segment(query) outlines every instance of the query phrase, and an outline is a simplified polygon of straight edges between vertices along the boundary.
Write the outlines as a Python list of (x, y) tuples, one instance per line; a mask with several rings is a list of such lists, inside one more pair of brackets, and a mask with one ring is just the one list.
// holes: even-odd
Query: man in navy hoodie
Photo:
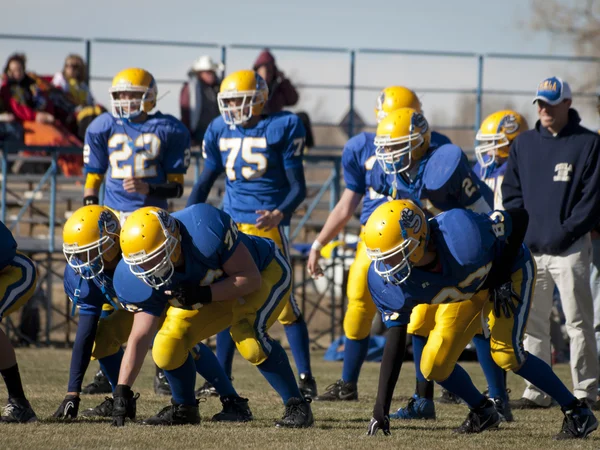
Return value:
[[(541, 81), (533, 102), (537, 107), (539, 118), (534, 129), (524, 132), (513, 141), (502, 189), (505, 209), (523, 207), (528, 211), (530, 219), (525, 242), (534, 255), (537, 266), (537, 281), (526, 332), (525, 350), (549, 363), (551, 362), (550, 319), (554, 286), (558, 287), (566, 320), (567, 331), (570, 339), (571, 367), (575, 396), (595, 404), (599, 371), (593, 323), (594, 311), (589, 281), (591, 250), (590, 232), (600, 219), (600, 135), (581, 126), (578, 112), (571, 108), (572, 97), (569, 85), (556, 76)], [(552, 400), (544, 393), (528, 383), (521, 399), (512, 407), (525, 409), (549, 407)]]

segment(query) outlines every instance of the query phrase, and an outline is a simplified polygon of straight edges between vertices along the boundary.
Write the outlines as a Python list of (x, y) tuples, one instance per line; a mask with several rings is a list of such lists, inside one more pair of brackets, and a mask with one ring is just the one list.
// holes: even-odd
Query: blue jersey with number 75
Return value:
[(136, 123), (115, 118), (108, 113), (102, 114), (91, 123), (86, 132), (84, 151), (84, 168), (86, 173), (106, 174), (105, 205), (117, 211), (130, 212), (145, 206), (154, 206), (167, 209), (167, 200), (137, 193), (128, 193), (123, 188), (123, 180), (132, 177), (139, 178), (150, 184), (159, 184), (167, 182), (169, 175), (185, 174), (190, 162), (190, 134), (183, 124), (173, 116), (158, 112), (149, 116), (144, 122)]
[[(306, 131), (298, 116), (287, 111), (262, 117), (255, 127), (246, 128), (238, 126), (229, 127), (220, 116), (213, 120), (205, 133), (203, 145), (203, 157), (208, 168), (219, 173), (226, 172), (226, 189), (224, 203), (224, 210), (231, 215), (236, 223), (254, 224), (258, 217), (257, 210), (275, 210), (283, 201), (291, 190), (285, 170), (302, 166), (302, 157)], [(288, 225), (291, 217), (285, 217), (281, 224)]]

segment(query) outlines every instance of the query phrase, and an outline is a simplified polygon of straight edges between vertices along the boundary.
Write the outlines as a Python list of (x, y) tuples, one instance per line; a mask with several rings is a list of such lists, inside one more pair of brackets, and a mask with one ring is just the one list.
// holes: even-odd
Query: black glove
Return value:
[(80, 397), (75, 395), (67, 395), (64, 399), (61, 404), (53, 415), (54, 418), (59, 419), (73, 419), (77, 418), (78, 414), (79, 407), (80, 401)]
[(113, 421), (112, 425), (120, 427), (125, 425), (125, 420), (128, 416), (133, 421), (136, 416), (136, 401), (139, 397), (139, 394), (134, 395), (130, 387), (126, 385), (117, 385), (113, 394), (114, 401), (113, 406), (113, 414), (112, 412)]
[(190, 310), (198, 310), (203, 306), (212, 302), (212, 292), (210, 286), (201, 286), (193, 282), (182, 282), (170, 288), (170, 290), (165, 291), (165, 294), (170, 295), (174, 298), (170, 303), (175, 307)]
[(522, 302), (521, 298), (514, 290), (511, 281), (508, 281), (498, 286), (490, 289), (490, 299), (493, 303), (494, 315), (499, 319), (503, 314), (506, 318), (510, 318), (516, 314), (517, 304)]
[(98, 196), (90, 195), (85, 197), (84, 196), (83, 202), (84, 206), (93, 205), (97, 205), (99, 204), (99, 200)]
[(386, 437), (387, 436), (391, 435), (390, 428), (390, 423), (389, 416), (385, 416), (382, 420), (378, 420), (374, 418), (371, 419), (367, 433), (367, 435), (371, 436), (375, 436), (380, 429), (383, 433)]

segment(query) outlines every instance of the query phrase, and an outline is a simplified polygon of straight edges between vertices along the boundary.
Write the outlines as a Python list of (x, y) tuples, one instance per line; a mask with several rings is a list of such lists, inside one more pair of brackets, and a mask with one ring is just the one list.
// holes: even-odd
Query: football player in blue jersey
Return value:
[[(109, 379), (111, 386), (116, 387), (123, 354), (122, 345), (127, 341), (133, 322), (133, 313), (123, 308), (115, 292), (112, 279), (121, 255), (119, 236), (121, 228), (117, 217), (107, 206), (89, 205), (79, 208), (67, 221), (63, 230), (63, 250), (68, 263), (64, 272), (64, 285), (66, 293), (73, 303), (73, 312), (79, 307), (79, 321), (71, 358), (70, 376), (66, 396), (53, 416), (58, 419), (75, 419), (78, 415), (82, 381), (91, 357), (98, 359), (102, 369)], [(221, 397), (223, 410), (213, 417), (213, 421), (247, 421), (253, 419), (246, 399), (239, 397), (211, 350), (201, 342), (191, 350), (195, 360), (197, 373), (212, 381)], [(99, 406), (81, 412), (85, 416), (113, 417), (113, 398), (108, 397)], [(107, 303), (114, 307), (114, 313), (102, 318), (102, 306)], [(129, 418), (135, 419), (135, 408), (131, 408)], [(137, 396), (130, 402), (135, 404)]]
[[(11, 232), (4, 224), (0, 221), (0, 321), (23, 306), (32, 296), (36, 289), (37, 273), (34, 263), (27, 257), (17, 250), (17, 244)], [(14, 349), (9, 338), (1, 328), (0, 331), (0, 374), (4, 380), (8, 394), (8, 402), (0, 416), (0, 422), (26, 423), (36, 421), (37, 417), (25, 395), (22, 384)]]
[(528, 130), (527, 120), (520, 114), (512, 110), (502, 110), (489, 115), (481, 124), (476, 136), (477, 144), (475, 151), (477, 163), (472, 170), (491, 188), (494, 194), (494, 209), (499, 210), (505, 209), (503, 207), (501, 187), (506, 169), (510, 145), (517, 136), (524, 131)]
[[(465, 155), (458, 146), (451, 144), (436, 145), (432, 143), (430, 127), (423, 115), (411, 108), (400, 108), (390, 113), (379, 123), (374, 141), (377, 163), (372, 168), (371, 181), (374, 191), (398, 199), (410, 199), (421, 205), (431, 215), (454, 208), (465, 208), (480, 212), (490, 211), (493, 197), (491, 190), (474, 174)], [(419, 369), (421, 356), (430, 332), (434, 327), (438, 305), (417, 305), (413, 310), (408, 330), (411, 338), (416, 369), (416, 391), (406, 407), (398, 409), (391, 417), (401, 419), (435, 419), (433, 383), (425, 378)], [(504, 373), (494, 362), (490, 355), (489, 340), (479, 333), (474, 340), (478, 358), (488, 382), (490, 397), (494, 398), (505, 419), (511, 421), (512, 417), (506, 391)], [(451, 394), (443, 390), (440, 400), (448, 402), (455, 401)], [(451, 314), (451, 308), (447, 308), (447, 314)]]
[[(293, 113), (283, 112), (267, 115), (260, 115), (268, 96), (268, 89), (264, 80), (252, 70), (241, 70), (228, 75), (222, 82), (218, 99), (221, 116), (211, 122), (204, 137), (203, 146), (204, 169), (188, 201), (187, 206), (204, 202), (216, 178), (222, 173), (226, 174), (224, 209), (235, 221), (239, 230), (246, 234), (271, 238), (290, 261), (288, 240), (290, 219), (292, 214), (305, 198), (306, 189), (302, 159), (306, 132), (301, 120)], [(317, 386), (311, 371), (308, 329), (292, 293), (279, 318), (283, 326), (298, 369), (300, 388), (304, 396), (317, 396)], [(224, 330), (217, 338), (217, 354), (227, 372), (231, 374), (231, 366), (235, 347), (228, 331)]]
[[(389, 435), (389, 410), (394, 388), (400, 372), (404, 355), (408, 324), (412, 308), (419, 303), (440, 304), (435, 323), (423, 352), (420, 369), (427, 379), (435, 381), (462, 399), (470, 408), (467, 418), (455, 433), (477, 433), (498, 427), (501, 419), (494, 402), (478, 391), (467, 373), (457, 362), (463, 350), (486, 321), (491, 335), (491, 355), (498, 365), (526, 379), (553, 397), (560, 405), (564, 414), (562, 429), (554, 438), (559, 439), (584, 438), (598, 427), (597, 421), (585, 400), (577, 400), (543, 360), (524, 352), (522, 343), (536, 277), (535, 261), (523, 242), (529, 217), (523, 208), (480, 214), (463, 209), (452, 209), (427, 220), (424, 212), (412, 201), (396, 200), (382, 205), (373, 212), (365, 227), (364, 238), (369, 256), (373, 261), (368, 274), (369, 288), (374, 301), (381, 312), (388, 331), (380, 373), (378, 393), (368, 434), (373, 435), (379, 430)], [(451, 308), (452, 314), (446, 313), (445, 308)]]
[(172, 405), (143, 423), (156, 425), (199, 423), (198, 405), (194, 390), (195, 378), (194, 363), (190, 351), (196, 343), (230, 327), (231, 335), (241, 355), (258, 369), (281, 397), (286, 406), (285, 415), (276, 425), (283, 427), (308, 427), (314, 423), (309, 400), (305, 400), (300, 392), (286, 354), (280, 344), (269, 337), (267, 330), (274, 323), (286, 304), (291, 286), (291, 268), (288, 261), (272, 240), (241, 233), (230, 215), (207, 204), (197, 204), (170, 215), (166, 211), (152, 207), (142, 208), (129, 216), (121, 232), (121, 246), (123, 257), (115, 272), (114, 287), (124, 307), (136, 314), (114, 394), (113, 418), (117, 425), (123, 425), (133, 398), (131, 389), (148, 348), (159, 325), (159, 319), (168, 305), (174, 306), (167, 310), (165, 322), (156, 334), (152, 351), (155, 363), (164, 370), (173, 392)]
[[(363, 198), (363, 203), (360, 219), (362, 227), (376, 207), (387, 201), (387, 196), (373, 191), (371, 180), (372, 168), (376, 164), (374, 139), (376, 133), (368, 132), (361, 132), (346, 143), (342, 155), (343, 174), (346, 187), (339, 201), (329, 215), (323, 227), (312, 246), (307, 263), (307, 270), (312, 277), (317, 278), (324, 274), (319, 264), (320, 250), (339, 234), (351, 218)], [(344, 332), (346, 337), (342, 377), (314, 400), (322, 401), (354, 400), (358, 398), (357, 384), (361, 368), (368, 351), (370, 329), (376, 310), (367, 288), (367, 273), (370, 263), (362, 239), (358, 243), (355, 258), (350, 268), (347, 287), (348, 307), (344, 317)], [(421, 112), (421, 104), (416, 94), (411, 90), (402, 86), (391, 86), (382, 90), (377, 99), (375, 115), (378, 122), (386, 118), (389, 113), (404, 107), (409, 107)], [(431, 137), (433, 145), (442, 145), (450, 142), (446, 136), (432, 131)]]
[[(167, 199), (180, 197), (183, 192), (184, 177), (190, 162), (190, 135), (186, 127), (174, 117), (160, 112), (151, 113), (157, 102), (158, 90), (154, 78), (148, 71), (138, 68), (129, 68), (120, 72), (114, 77), (110, 89), (112, 113), (104, 113), (93, 121), (86, 131), (84, 150), (84, 168), (86, 175), (84, 195), (84, 204), (98, 204), (98, 197), (101, 184), (105, 181), (105, 193), (104, 204), (114, 211), (123, 223), (128, 214), (143, 206), (155, 206), (167, 209)], [(170, 391), (163, 374), (157, 370), (155, 381), (155, 392), (168, 395)], [(102, 380), (95, 380), (100, 385)]]

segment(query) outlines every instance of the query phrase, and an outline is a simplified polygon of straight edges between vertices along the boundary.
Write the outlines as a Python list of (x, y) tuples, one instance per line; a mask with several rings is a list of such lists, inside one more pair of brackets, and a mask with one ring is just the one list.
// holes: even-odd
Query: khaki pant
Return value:
[[(570, 341), (570, 360), (573, 383), (573, 393), (578, 398), (596, 399), (599, 369), (593, 321), (594, 317), (594, 310), (590, 286), (591, 241), (588, 233), (559, 255), (534, 254), (537, 266), (537, 280), (524, 343), (525, 350), (546, 362), (551, 364), (550, 319), (554, 286), (558, 288), (565, 317), (567, 331)], [(522, 396), (544, 406), (549, 405), (551, 401), (547, 395), (529, 383)]]

